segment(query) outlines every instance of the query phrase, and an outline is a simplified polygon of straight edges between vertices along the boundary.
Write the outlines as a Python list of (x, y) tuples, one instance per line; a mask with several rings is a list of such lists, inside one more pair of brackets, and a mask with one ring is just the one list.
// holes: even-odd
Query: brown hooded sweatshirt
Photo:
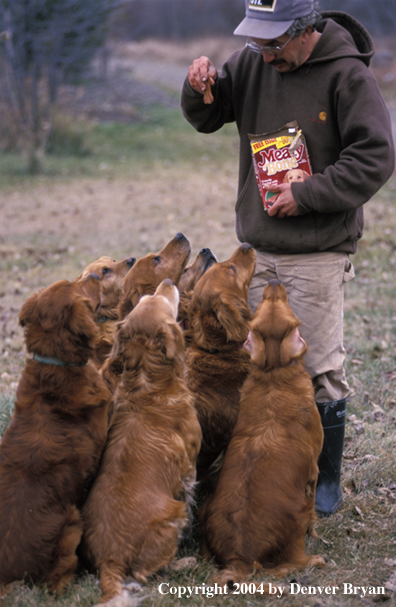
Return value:
[[(214, 102), (210, 105), (204, 105), (202, 95), (192, 89), (187, 79), (183, 87), (181, 103), (185, 118), (200, 132), (214, 132), (229, 122), (236, 122), (240, 137), (239, 181), (236, 208), (238, 240), (249, 243), (259, 251), (289, 254), (331, 251), (354, 253), (363, 231), (363, 206), (391, 176), (395, 166), (394, 148), (389, 114), (374, 77), (368, 66), (374, 53), (372, 40), (363, 26), (347, 14), (333, 11), (323, 13), (317, 30), (322, 34), (309, 59), (293, 72), (279, 73), (259, 55), (247, 48), (235, 52), (225, 63), (213, 88)], [(248, 134), (260, 134), (274, 131), (293, 120), (297, 121), (305, 137), (314, 175), (303, 183), (292, 183), (292, 192), (298, 206), (299, 215), (285, 218), (270, 217), (263, 207), (253, 168)]]

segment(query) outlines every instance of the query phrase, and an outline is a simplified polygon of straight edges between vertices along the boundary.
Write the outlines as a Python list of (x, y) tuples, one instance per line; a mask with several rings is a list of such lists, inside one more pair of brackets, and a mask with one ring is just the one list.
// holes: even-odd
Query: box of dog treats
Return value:
[(312, 173), (309, 155), (304, 137), (296, 120), (285, 125), (277, 131), (258, 135), (249, 135), (255, 174), (265, 210), (269, 209), (276, 200), (278, 194), (268, 191), (272, 187), (284, 183), (295, 181), (305, 181)]

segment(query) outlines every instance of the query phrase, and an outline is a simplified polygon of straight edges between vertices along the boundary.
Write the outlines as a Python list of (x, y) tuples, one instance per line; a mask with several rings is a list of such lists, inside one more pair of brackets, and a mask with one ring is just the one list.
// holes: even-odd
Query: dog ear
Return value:
[(161, 334), (162, 341), (164, 348), (165, 355), (168, 360), (173, 360), (177, 358), (185, 349), (185, 345), (183, 333), (178, 325), (171, 323), (169, 323), (165, 332)]
[(126, 294), (122, 294), (118, 308), (118, 316), (120, 320), (124, 319), (136, 306), (140, 299), (144, 294), (137, 286), (130, 293)]
[(213, 309), (219, 322), (226, 331), (227, 340), (241, 342), (245, 341), (248, 333), (247, 321), (250, 316), (246, 303), (236, 298), (228, 300), (220, 295), (213, 307)]
[(26, 300), (21, 309), (18, 318), (20, 326), (24, 327), (28, 324), (32, 322), (33, 318), (33, 315), (36, 316), (36, 304), (39, 294), (35, 293), (30, 297)]
[(205, 336), (202, 325), (202, 321), (201, 314), (197, 305), (194, 299), (190, 299), (192, 300), (188, 303), (187, 314), (189, 321), (189, 327), (194, 336), (197, 345), (202, 346), (205, 344)]
[(93, 307), (90, 301), (84, 297), (79, 297), (69, 306), (65, 306), (62, 310), (66, 323), (71, 333), (76, 336), (85, 344), (90, 348), (94, 348), (99, 335), (99, 328), (97, 324)]
[(253, 332), (249, 331), (248, 335), (243, 347), (245, 349), (249, 352), (252, 363), (253, 362), (260, 367), (265, 367), (266, 361), (266, 350), (264, 340), (260, 338), (257, 338)]
[(182, 320), (186, 319), (188, 316), (188, 312), (191, 300), (192, 300), (192, 291), (188, 291), (190, 292), (180, 292), (180, 296), (178, 310), (178, 317)]
[(109, 369), (113, 374), (117, 376), (121, 375), (124, 369), (124, 361), (123, 344), (125, 340), (125, 332), (122, 321), (117, 323), (113, 346), (109, 356), (107, 360), (107, 365)]
[(99, 305), (102, 292), (102, 284), (99, 277), (96, 273), (91, 273), (78, 280), (74, 281), (74, 284), (78, 286), (80, 293), (90, 301), (94, 309)]
[(143, 295), (147, 294), (151, 294), (155, 291), (152, 289), (144, 288), (143, 285), (137, 285), (132, 292), (129, 297), (132, 305), (132, 309), (136, 307)]
[(129, 297), (125, 295), (122, 295), (118, 308), (118, 316), (120, 320), (124, 319), (129, 313), (133, 308), (132, 302), (131, 301)]
[(68, 320), (72, 309), (72, 305), (67, 303), (63, 303), (62, 307), (55, 308), (55, 303), (47, 298), (39, 291), (31, 296), (24, 304), (21, 309), (19, 316), (19, 324), (23, 327), (31, 323), (39, 323), (43, 330), (49, 332), (56, 331), (58, 324), (65, 324)]
[(304, 354), (307, 350), (307, 346), (305, 342), (302, 338), (298, 327), (297, 327), (283, 339), (281, 345), (281, 362), (282, 366), (286, 366)]

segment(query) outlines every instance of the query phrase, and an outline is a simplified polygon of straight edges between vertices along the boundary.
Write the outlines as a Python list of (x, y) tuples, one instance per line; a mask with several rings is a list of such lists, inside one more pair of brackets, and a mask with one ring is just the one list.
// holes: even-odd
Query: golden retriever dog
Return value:
[(240, 389), (249, 372), (250, 360), (248, 352), (242, 348), (248, 334), (248, 324), (251, 314), (247, 301), (248, 288), (252, 278), (255, 266), (255, 250), (249, 245), (245, 243), (240, 245), (231, 257), (226, 261), (212, 265), (199, 280), (194, 289), (189, 310), (191, 345), (187, 348), (188, 384), (194, 396), (196, 409), (202, 430), (202, 444), (197, 463), (197, 479), (206, 481), (209, 468), (227, 447), (238, 415), (240, 394)]
[(283, 180), (284, 183), (300, 182), (304, 182), (309, 176), (309, 174), (305, 171), (301, 169), (291, 169), (285, 173)]
[(118, 320), (118, 307), (122, 289), (123, 281), (127, 273), (133, 266), (136, 261), (136, 257), (130, 257), (117, 262), (108, 256), (104, 256), (90, 263), (76, 280), (79, 281), (84, 280), (88, 275), (93, 273), (98, 275), (101, 282), (102, 289), (101, 302), (96, 312), (98, 321), (100, 325), (100, 338), (97, 345), (96, 352), (96, 357), (99, 368), (102, 365), (105, 359), (110, 352), (114, 342), (115, 325)]
[(77, 563), (76, 549), (81, 539), (83, 526), (80, 510), (96, 473), (107, 435), (108, 411), (111, 396), (95, 365), (90, 359), (94, 353), (99, 331), (94, 311), (100, 302), (100, 283), (96, 275), (90, 275), (79, 283), (61, 280), (31, 296), (20, 309), (19, 321), (24, 330), (27, 351), (31, 354), (22, 373), (17, 390), (14, 415), (0, 445), (0, 583), (5, 585), (17, 580), (48, 584), (51, 591), (58, 593), (72, 580)]
[(191, 300), (193, 289), (198, 281), (208, 268), (218, 261), (217, 259), (209, 248), (204, 248), (199, 251), (192, 263), (185, 268), (178, 282), (178, 286), (180, 297), (178, 319), (184, 329), (188, 329), (188, 307)]
[[(187, 238), (182, 233), (177, 233), (175, 237), (171, 240), (157, 253), (150, 253), (137, 260), (131, 270), (126, 274), (123, 284), (118, 311), (119, 320), (124, 319), (127, 315), (137, 304), (143, 295), (153, 294), (158, 286), (167, 277), (177, 285), (188, 262), (191, 252), (191, 247)], [(101, 372), (111, 391), (115, 391), (119, 375), (122, 370), (112, 352), (111, 352), (102, 365)]]
[(225, 456), (215, 492), (201, 508), (203, 538), (202, 555), (209, 560), (213, 558), (221, 571), (216, 581), (241, 582), (249, 576), (258, 565), (271, 570), (274, 575), (284, 576), (294, 569), (302, 569), (308, 566), (323, 566), (324, 560), (318, 555), (310, 556), (305, 553), (305, 537), (308, 530), (312, 535), (315, 521), (314, 503), (318, 469), (317, 461), (322, 448), (323, 432), (319, 414), (315, 403), (312, 382), (304, 367), (304, 357), (307, 347), (300, 334), (298, 321), (290, 308), (285, 288), (277, 281), (272, 281), (264, 288), (263, 299), (256, 310), (245, 346), (251, 357), (251, 369), (242, 390), (238, 420)]
[(201, 441), (201, 432), (193, 404), (193, 398), (187, 387), (185, 377), (185, 352), (183, 334), (177, 322), (178, 290), (171, 280), (165, 279), (152, 295), (143, 296), (136, 306), (118, 326), (113, 354), (118, 358), (123, 370), (120, 376), (115, 395), (115, 407), (106, 447), (98, 475), (83, 509), (84, 533), (81, 549), (82, 560), (90, 569), (98, 571), (104, 602), (123, 593), (123, 578), (130, 575), (138, 582), (145, 583), (150, 575), (172, 563), (183, 531), (187, 527), (196, 476), (195, 464)]
[(177, 233), (175, 237), (171, 240), (157, 253), (150, 253), (137, 260), (133, 267), (128, 273), (124, 279), (121, 297), (119, 307), (119, 318), (122, 320), (137, 304), (142, 295), (153, 294), (158, 286), (164, 279), (169, 278), (177, 285), (184, 270), (188, 262), (191, 252), (191, 247), (187, 238), (182, 233)]

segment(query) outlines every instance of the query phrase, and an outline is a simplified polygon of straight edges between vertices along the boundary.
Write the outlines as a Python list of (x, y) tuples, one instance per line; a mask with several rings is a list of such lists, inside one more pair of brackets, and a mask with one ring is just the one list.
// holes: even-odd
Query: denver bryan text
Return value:
[(385, 587), (381, 586), (376, 587), (374, 586), (358, 586), (351, 583), (344, 583), (340, 586), (304, 586), (292, 581), (290, 585), (290, 594), (293, 595), (301, 594), (306, 595), (335, 595), (339, 594), (348, 595), (354, 595), (363, 598), (367, 596), (374, 596), (385, 595)]

